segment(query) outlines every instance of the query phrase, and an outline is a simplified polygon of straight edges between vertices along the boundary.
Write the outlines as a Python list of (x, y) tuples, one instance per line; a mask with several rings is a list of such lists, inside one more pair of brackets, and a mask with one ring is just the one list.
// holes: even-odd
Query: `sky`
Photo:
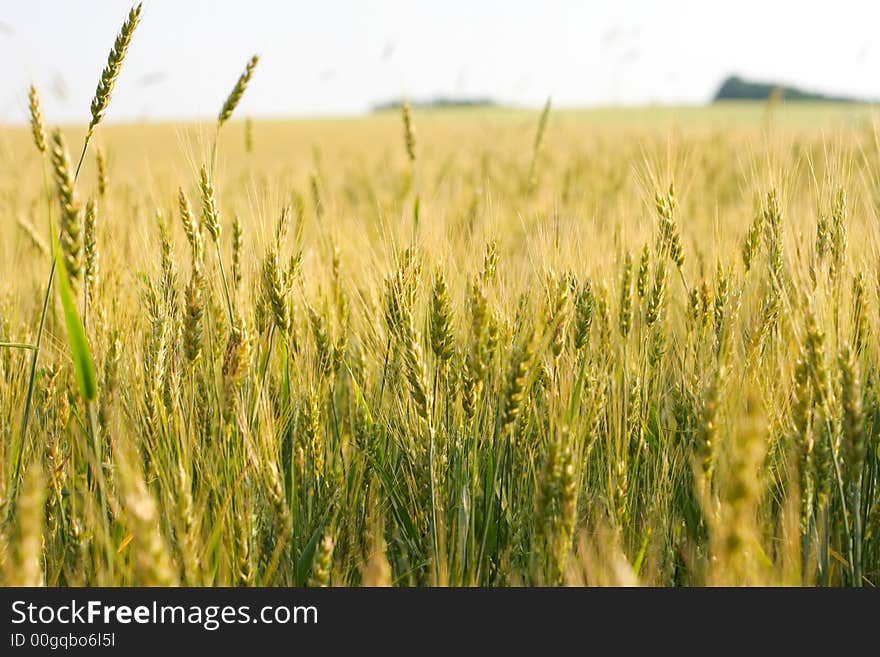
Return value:
[[(436, 96), (489, 96), (502, 103), (538, 108), (551, 95), (555, 107), (705, 103), (727, 74), (796, 85), (835, 94), (880, 99), (880, 2), (859, 0), (812, 1), (766, 0), (534, 0), (420, 2), (416, 0), (144, 0), (143, 15), (110, 105), (107, 121), (173, 120), (214, 118), (251, 53), (262, 58), (238, 112), (256, 117), (343, 115), (366, 112), (375, 103), (405, 96), (415, 100)], [(32, 82), (40, 89), (48, 122), (87, 122), (90, 102), (113, 40), (130, 7), (129, 0), (0, 0), (0, 123), (27, 120), (27, 85)]]

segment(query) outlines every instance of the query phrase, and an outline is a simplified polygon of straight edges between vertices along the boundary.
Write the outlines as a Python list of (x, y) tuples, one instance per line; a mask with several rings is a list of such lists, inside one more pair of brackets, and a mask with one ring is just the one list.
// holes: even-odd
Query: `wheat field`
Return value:
[(114, 45), (86, 123), (57, 130), (40, 109), (38, 84), (30, 97), (30, 126), (0, 128), (0, 579), (3, 585), (383, 586), (688, 585), (874, 586), (880, 582), (880, 384), (878, 229), (880, 148), (871, 109), (857, 106), (759, 105), (578, 111), (484, 109), (432, 111), (408, 108), (349, 119), (254, 121), (246, 119), (247, 82), (260, 68), (252, 59), (213, 123), (105, 126), (103, 119), (138, 17), (132, 14)]

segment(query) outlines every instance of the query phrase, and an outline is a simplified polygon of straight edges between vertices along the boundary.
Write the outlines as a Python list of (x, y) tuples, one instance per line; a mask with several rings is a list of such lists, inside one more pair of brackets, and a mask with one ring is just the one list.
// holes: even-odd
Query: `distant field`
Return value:
[[(610, 133), (631, 140), (679, 136), (683, 138), (714, 132), (730, 135), (732, 131), (757, 139), (770, 123), (776, 131), (811, 140), (831, 139), (836, 132), (871, 132), (876, 115), (872, 105), (813, 103), (786, 103), (768, 111), (766, 102), (720, 102), (706, 106), (682, 106), (615, 107), (556, 111), (553, 117), (554, 130), (547, 135), (547, 140), (591, 139), (599, 142)], [(244, 158), (244, 122), (232, 122), (224, 133), (224, 144), (232, 169), (244, 163), (242, 159), (255, 160), (307, 175), (314, 149), (364, 154), (364, 149), (378, 147), (378, 153), (399, 158), (400, 119), (397, 112), (383, 111), (356, 117), (255, 120), (257, 153)], [(104, 127), (101, 138), (116, 159), (125, 161), (124, 171), (140, 178), (143, 173), (159, 174), (166, 166), (178, 171), (191, 165), (196, 155), (208, 148), (212, 133), (210, 127), (191, 123), (151, 123), (132, 125), (109, 125)], [(420, 141), (426, 149), (452, 141), (463, 151), (472, 151), (494, 139), (497, 150), (526, 149), (534, 128), (535, 111), (501, 108), (432, 109), (419, 112)], [(30, 136), (27, 127), (0, 127), (0, 154), (8, 158), (28, 147)], [(23, 180), (30, 167), (37, 168), (38, 162), (21, 162)], [(82, 136), (73, 128), (68, 133), (73, 140)]]
[[(601, 124), (632, 126), (648, 125), (652, 126), (693, 125), (722, 129), (734, 127), (760, 127), (766, 124), (768, 117), (768, 107), (765, 101), (722, 101), (704, 106), (662, 106), (606, 107), (557, 110), (556, 115), (558, 121), (581, 120)], [(780, 126), (806, 128), (834, 128), (858, 126), (870, 121), (875, 112), (874, 106), (865, 104), (813, 102), (786, 102), (773, 108), (771, 112), (772, 119)], [(423, 114), (430, 116), (471, 117), (475, 115), (491, 116), (498, 120), (514, 119), (531, 113), (527, 110), (500, 108), (464, 108), (454, 109), (422, 110)], [(379, 114), (395, 114), (388, 110)]]

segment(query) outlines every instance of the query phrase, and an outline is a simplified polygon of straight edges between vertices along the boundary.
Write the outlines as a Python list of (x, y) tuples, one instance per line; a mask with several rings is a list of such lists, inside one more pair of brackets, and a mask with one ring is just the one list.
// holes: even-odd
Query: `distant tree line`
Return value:
[[(496, 101), (488, 97), (452, 97), (440, 96), (433, 98), (419, 101), (411, 100), (410, 105), (415, 108), (425, 109), (436, 108), (479, 107), (494, 107), (498, 105)], [(373, 111), (391, 110), (400, 109), (403, 103), (403, 99), (394, 99), (389, 101), (378, 103), (373, 106)]]
[(814, 101), (837, 102), (860, 102), (859, 99), (849, 97), (833, 96), (801, 89), (796, 87), (771, 83), (750, 81), (737, 76), (730, 76), (723, 81), (715, 95), (713, 101), (730, 100), (766, 100), (775, 94), (781, 99), (789, 101)]

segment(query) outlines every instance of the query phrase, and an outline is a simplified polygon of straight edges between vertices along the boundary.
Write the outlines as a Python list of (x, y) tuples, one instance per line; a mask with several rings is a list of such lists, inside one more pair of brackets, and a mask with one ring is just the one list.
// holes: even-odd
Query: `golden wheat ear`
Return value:
[(51, 160), (57, 187), (61, 211), (59, 224), (61, 251), (73, 288), (77, 290), (82, 275), (83, 233), (83, 224), (82, 209), (75, 192), (75, 177), (71, 175), (70, 158), (61, 130), (55, 130), (52, 135)]

